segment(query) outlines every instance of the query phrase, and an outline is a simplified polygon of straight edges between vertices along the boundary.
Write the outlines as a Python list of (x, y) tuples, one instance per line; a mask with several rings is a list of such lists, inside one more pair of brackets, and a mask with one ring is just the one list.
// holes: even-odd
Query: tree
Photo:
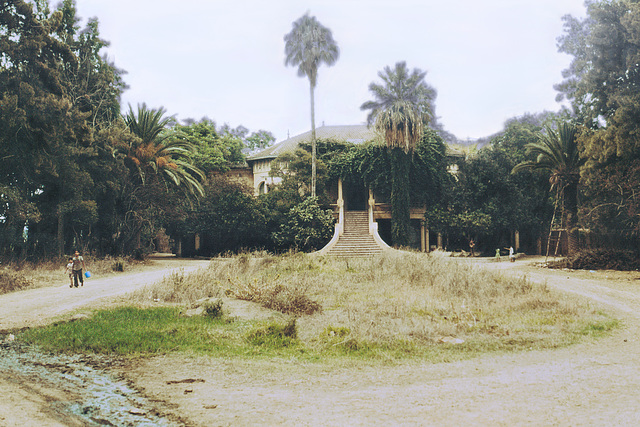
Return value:
[(541, 134), (538, 141), (526, 145), (527, 154), (535, 156), (535, 160), (528, 160), (520, 163), (513, 168), (512, 172), (516, 173), (523, 170), (541, 170), (550, 174), (549, 179), (551, 186), (557, 190), (558, 197), (563, 201), (563, 216), (568, 235), (568, 246), (569, 255), (574, 254), (578, 248), (578, 186), (580, 178), (580, 168), (582, 164), (578, 148), (578, 126), (570, 122), (565, 121), (559, 123), (556, 130), (547, 126), (546, 132)]
[(392, 238), (395, 245), (408, 245), (410, 219), (409, 176), (411, 157), (416, 145), (422, 138), (425, 126), (434, 120), (434, 102), (437, 95), (435, 90), (424, 81), (427, 72), (416, 69), (409, 72), (405, 61), (396, 63), (394, 70), (388, 66), (377, 75), (383, 80), (382, 85), (374, 82), (368, 86), (376, 100), (366, 102), (360, 106), (361, 110), (370, 110), (367, 119), (368, 126), (372, 125), (383, 137), (391, 156), (391, 167), (392, 187), (391, 194), (392, 216)]
[(559, 39), (559, 50), (573, 56), (571, 67), (564, 72), (565, 80), (555, 88), (560, 91), (559, 97), (565, 97), (571, 101), (575, 112), (588, 128), (580, 136), (581, 151), (585, 164), (581, 172), (581, 183), (586, 199), (582, 206), (582, 219), (592, 228), (604, 233), (612, 233), (607, 240), (618, 246), (626, 241), (638, 245), (631, 238), (640, 236), (640, 198), (638, 194), (640, 159), (640, 72), (640, 4), (636, 1), (616, 1), (591, 1), (587, 3), (587, 17), (581, 20), (570, 16), (565, 17), (565, 33)]
[(159, 179), (167, 179), (176, 186), (184, 189), (193, 196), (203, 196), (204, 192), (200, 182), (204, 177), (203, 173), (190, 162), (189, 155), (194, 152), (194, 147), (188, 141), (177, 139), (169, 140), (162, 134), (168, 125), (172, 123), (172, 119), (164, 116), (165, 112), (164, 108), (156, 109), (150, 109), (143, 103), (138, 109), (136, 116), (131, 106), (124, 119), (130, 131), (140, 139), (123, 148), (126, 154), (125, 162), (134, 175), (138, 177), (143, 185), (148, 177)]
[(298, 76), (302, 77), (306, 76), (309, 80), (310, 86), (310, 93), (312, 140), (312, 167), (311, 196), (316, 197), (316, 142), (314, 92), (317, 82), (318, 68), (323, 62), (329, 66), (334, 65), (339, 56), (339, 50), (330, 30), (319, 23), (315, 17), (310, 17), (308, 13), (292, 23), (293, 27), (290, 33), (286, 34), (284, 38), (285, 44), (285, 65), (298, 66)]
[(128, 216), (132, 216), (133, 227), (129, 235), (135, 239), (135, 249), (141, 249), (141, 233), (146, 224), (153, 224), (152, 219), (159, 210), (159, 204), (165, 201), (160, 193), (159, 185), (168, 190), (168, 184), (194, 198), (203, 197), (204, 191), (201, 182), (205, 178), (203, 173), (192, 164), (191, 156), (194, 152), (194, 146), (185, 140), (167, 138), (166, 127), (174, 121), (169, 117), (164, 117), (165, 109), (150, 109), (143, 103), (135, 114), (131, 106), (123, 119), (131, 134), (137, 137), (126, 140), (117, 147), (117, 151), (124, 157), (124, 162), (130, 172), (133, 187), (128, 196), (129, 200)]

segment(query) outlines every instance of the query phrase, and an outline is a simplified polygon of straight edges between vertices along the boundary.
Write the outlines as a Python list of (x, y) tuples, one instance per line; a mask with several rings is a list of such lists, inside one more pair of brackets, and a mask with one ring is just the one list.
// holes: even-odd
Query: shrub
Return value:
[(565, 268), (591, 270), (614, 270), (627, 271), (640, 269), (640, 261), (639, 254), (633, 251), (618, 249), (606, 249), (597, 249), (581, 251), (575, 255), (567, 259), (550, 264), (551, 268)]
[(305, 315), (309, 315), (322, 311), (322, 305), (313, 300), (306, 294), (305, 290), (295, 286), (282, 284), (278, 283), (274, 280), (270, 281), (265, 280), (260, 284), (256, 278), (252, 282), (246, 283), (236, 281), (229, 279), (231, 287), (226, 290), (227, 295), (243, 300), (255, 302), (266, 308), (278, 311), (282, 313), (296, 316)]
[(223, 303), (222, 299), (211, 300), (206, 302), (203, 307), (204, 307), (204, 313), (206, 317), (213, 318), (219, 318), (223, 316)]
[(112, 270), (118, 272), (123, 272), (125, 269), (125, 264), (123, 260), (119, 259), (117, 260), (115, 260), (112, 264)]
[(19, 274), (8, 271), (0, 271), (0, 294), (3, 294), (11, 292), (16, 291), (29, 287), (33, 286), (33, 282)]
[(246, 336), (247, 341), (251, 344), (255, 346), (286, 347), (294, 345), (297, 341), (297, 331), (295, 318), (294, 318), (284, 325), (277, 323), (271, 323), (266, 326), (255, 329), (249, 332)]

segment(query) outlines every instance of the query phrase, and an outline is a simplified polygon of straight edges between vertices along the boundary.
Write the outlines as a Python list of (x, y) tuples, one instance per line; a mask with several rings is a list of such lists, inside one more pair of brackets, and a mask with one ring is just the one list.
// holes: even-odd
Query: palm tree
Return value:
[(307, 13), (293, 23), (291, 32), (285, 35), (285, 65), (298, 66), (298, 77), (308, 77), (310, 84), (310, 94), (312, 138), (312, 171), (311, 196), (315, 198), (316, 192), (316, 137), (314, 103), (314, 92), (317, 82), (317, 73), (319, 65), (324, 63), (331, 67), (339, 57), (339, 50), (330, 30), (319, 23), (315, 17), (310, 17)]
[(424, 127), (435, 122), (434, 115), (434, 102), (437, 95), (436, 91), (424, 81), (427, 72), (416, 69), (409, 71), (405, 61), (395, 63), (395, 69), (388, 66), (377, 75), (383, 80), (382, 85), (374, 82), (368, 86), (376, 100), (366, 102), (360, 106), (361, 110), (370, 110), (366, 122), (383, 136), (391, 157), (391, 165), (392, 189), (391, 194), (392, 216), (392, 238), (395, 245), (408, 245), (410, 220), (409, 175), (411, 156), (417, 144), (423, 136)]
[(578, 248), (578, 227), (577, 223), (578, 201), (578, 187), (580, 176), (580, 167), (582, 163), (579, 153), (577, 137), (579, 129), (575, 124), (568, 122), (560, 122), (556, 129), (547, 126), (545, 133), (541, 134), (537, 142), (530, 143), (525, 146), (527, 155), (535, 155), (535, 160), (524, 161), (513, 168), (512, 173), (516, 173), (523, 170), (540, 170), (549, 173), (549, 181), (552, 187), (557, 189), (558, 198), (562, 200), (564, 220), (568, 235), (568, 249), (569, 255), (575, 253)]
[(129, 112), (124, 116), (124, 120), (131, 133), (140, 138), (135, 142), (129, 145), (125, 151), (125, 162), (131, 171), (139, 178), (143, 186), (149, 176), (162, 180), (167, 179), (173, 184), (186, 190), (191, 196), (204, 196), (204, 191), (200, 181), (204, 178), (204, 174), (189, 161), (189, 155), (194, 152), (194, 148), (189, 142), (177, 139), (169, 141), (161, 134), (174, 120), (169, 117), (163, 118), (165, 112), (164, 108), (157, 109), (150, 109), (143, 103), (138, 109), (137, 116), (129, 105)]

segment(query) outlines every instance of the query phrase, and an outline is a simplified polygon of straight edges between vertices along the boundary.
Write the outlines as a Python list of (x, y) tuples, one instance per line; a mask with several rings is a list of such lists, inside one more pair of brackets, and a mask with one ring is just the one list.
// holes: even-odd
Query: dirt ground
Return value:
[[(555, 271), (534, 267), (541, 258), (523, 258), (514, 263), (462, 259), (457, 261), (477, 263), (479, 268), (499, 269), (504, 274), (525, 275), (533, 281), (545, 282), (552, 288), (579, 295), (623, 321), (623, 326), (609, 337), (564, 349), (488, 356), (468, 361), (444, 364), (403, 363), (384, 367), (353, 366), (333, 367), (290, 360), (242, 361), (201, 357), (163, 356), (139, 361), (122, 372), (143, 393), (161, 405), (165, 412), (180, 417), (189, 426), (262, 425), (491, 425), (639, 425), (640, 418), (640, 273)], [(87, 293), (77, 301), (61, 288), (47, 288), (33, 291), (33, 298), (23, 292), (0, 297), (0, 329), (44, 323), (69, 310), (104, 297), (95, 281), (83, 289), (66, 291)], [(74, 420), (60, 418), (52, 408), (53, 393), (33, 385), (18, 384), (0, 373), (0, 394), (19, 397), (0, 401), (0, 425), (24, 425), (25, 412), (31, 414), (30, 425), (76, 425)], [(161, 272), (157, 271), (128, 280), (129, 285), (145, 282)], [(21, 304), (21, 308), (12, 309), (12, 304)]]

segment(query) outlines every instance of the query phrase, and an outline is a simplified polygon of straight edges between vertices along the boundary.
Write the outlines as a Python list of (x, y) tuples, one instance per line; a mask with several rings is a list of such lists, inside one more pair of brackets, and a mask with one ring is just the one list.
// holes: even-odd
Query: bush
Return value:
[(277, 323), (270, 323), (269, 325), (252, 330), (246, 336), (247, 341), (254, 346), (266, 346), (278, 348), (283, 347), (288, 347), (296, 344), (297, 340), (297, 335), (296, 320), (292, 318), (288, 323), (284, 325)]
[(222, 299), (217, 299), (209, 301), (204, 304), (204, 313), (206, 317), (213, 318), (219, 318), (223, 316), (223, 303)]
[(3, 294), (24, 289), (33, 285), (33, 283), (28, 279), (19, 274), (8, 271), (0, 271), (0, 294)]
[(550, 264), (551, 268), (565, 268), (591, 270), (611, 270), (628, 271), (640, 269), (640, 259), (638, 253), (630, 250), (612, 249), (596, 249), (582, 251), (565, 260)]
[(290, 246), (302, 251), (311, 251), (321, 248), (328, 243), (333, 234), (335, 220), (331, 209), (323, 209), (319, 206), (317, 197), (309, 197), (299, 204), (293, 207), (289, 212), (286, 217), (285, 223), (281, 224), (279, 232), (273, 233), (273, 239), (282, 247)]

